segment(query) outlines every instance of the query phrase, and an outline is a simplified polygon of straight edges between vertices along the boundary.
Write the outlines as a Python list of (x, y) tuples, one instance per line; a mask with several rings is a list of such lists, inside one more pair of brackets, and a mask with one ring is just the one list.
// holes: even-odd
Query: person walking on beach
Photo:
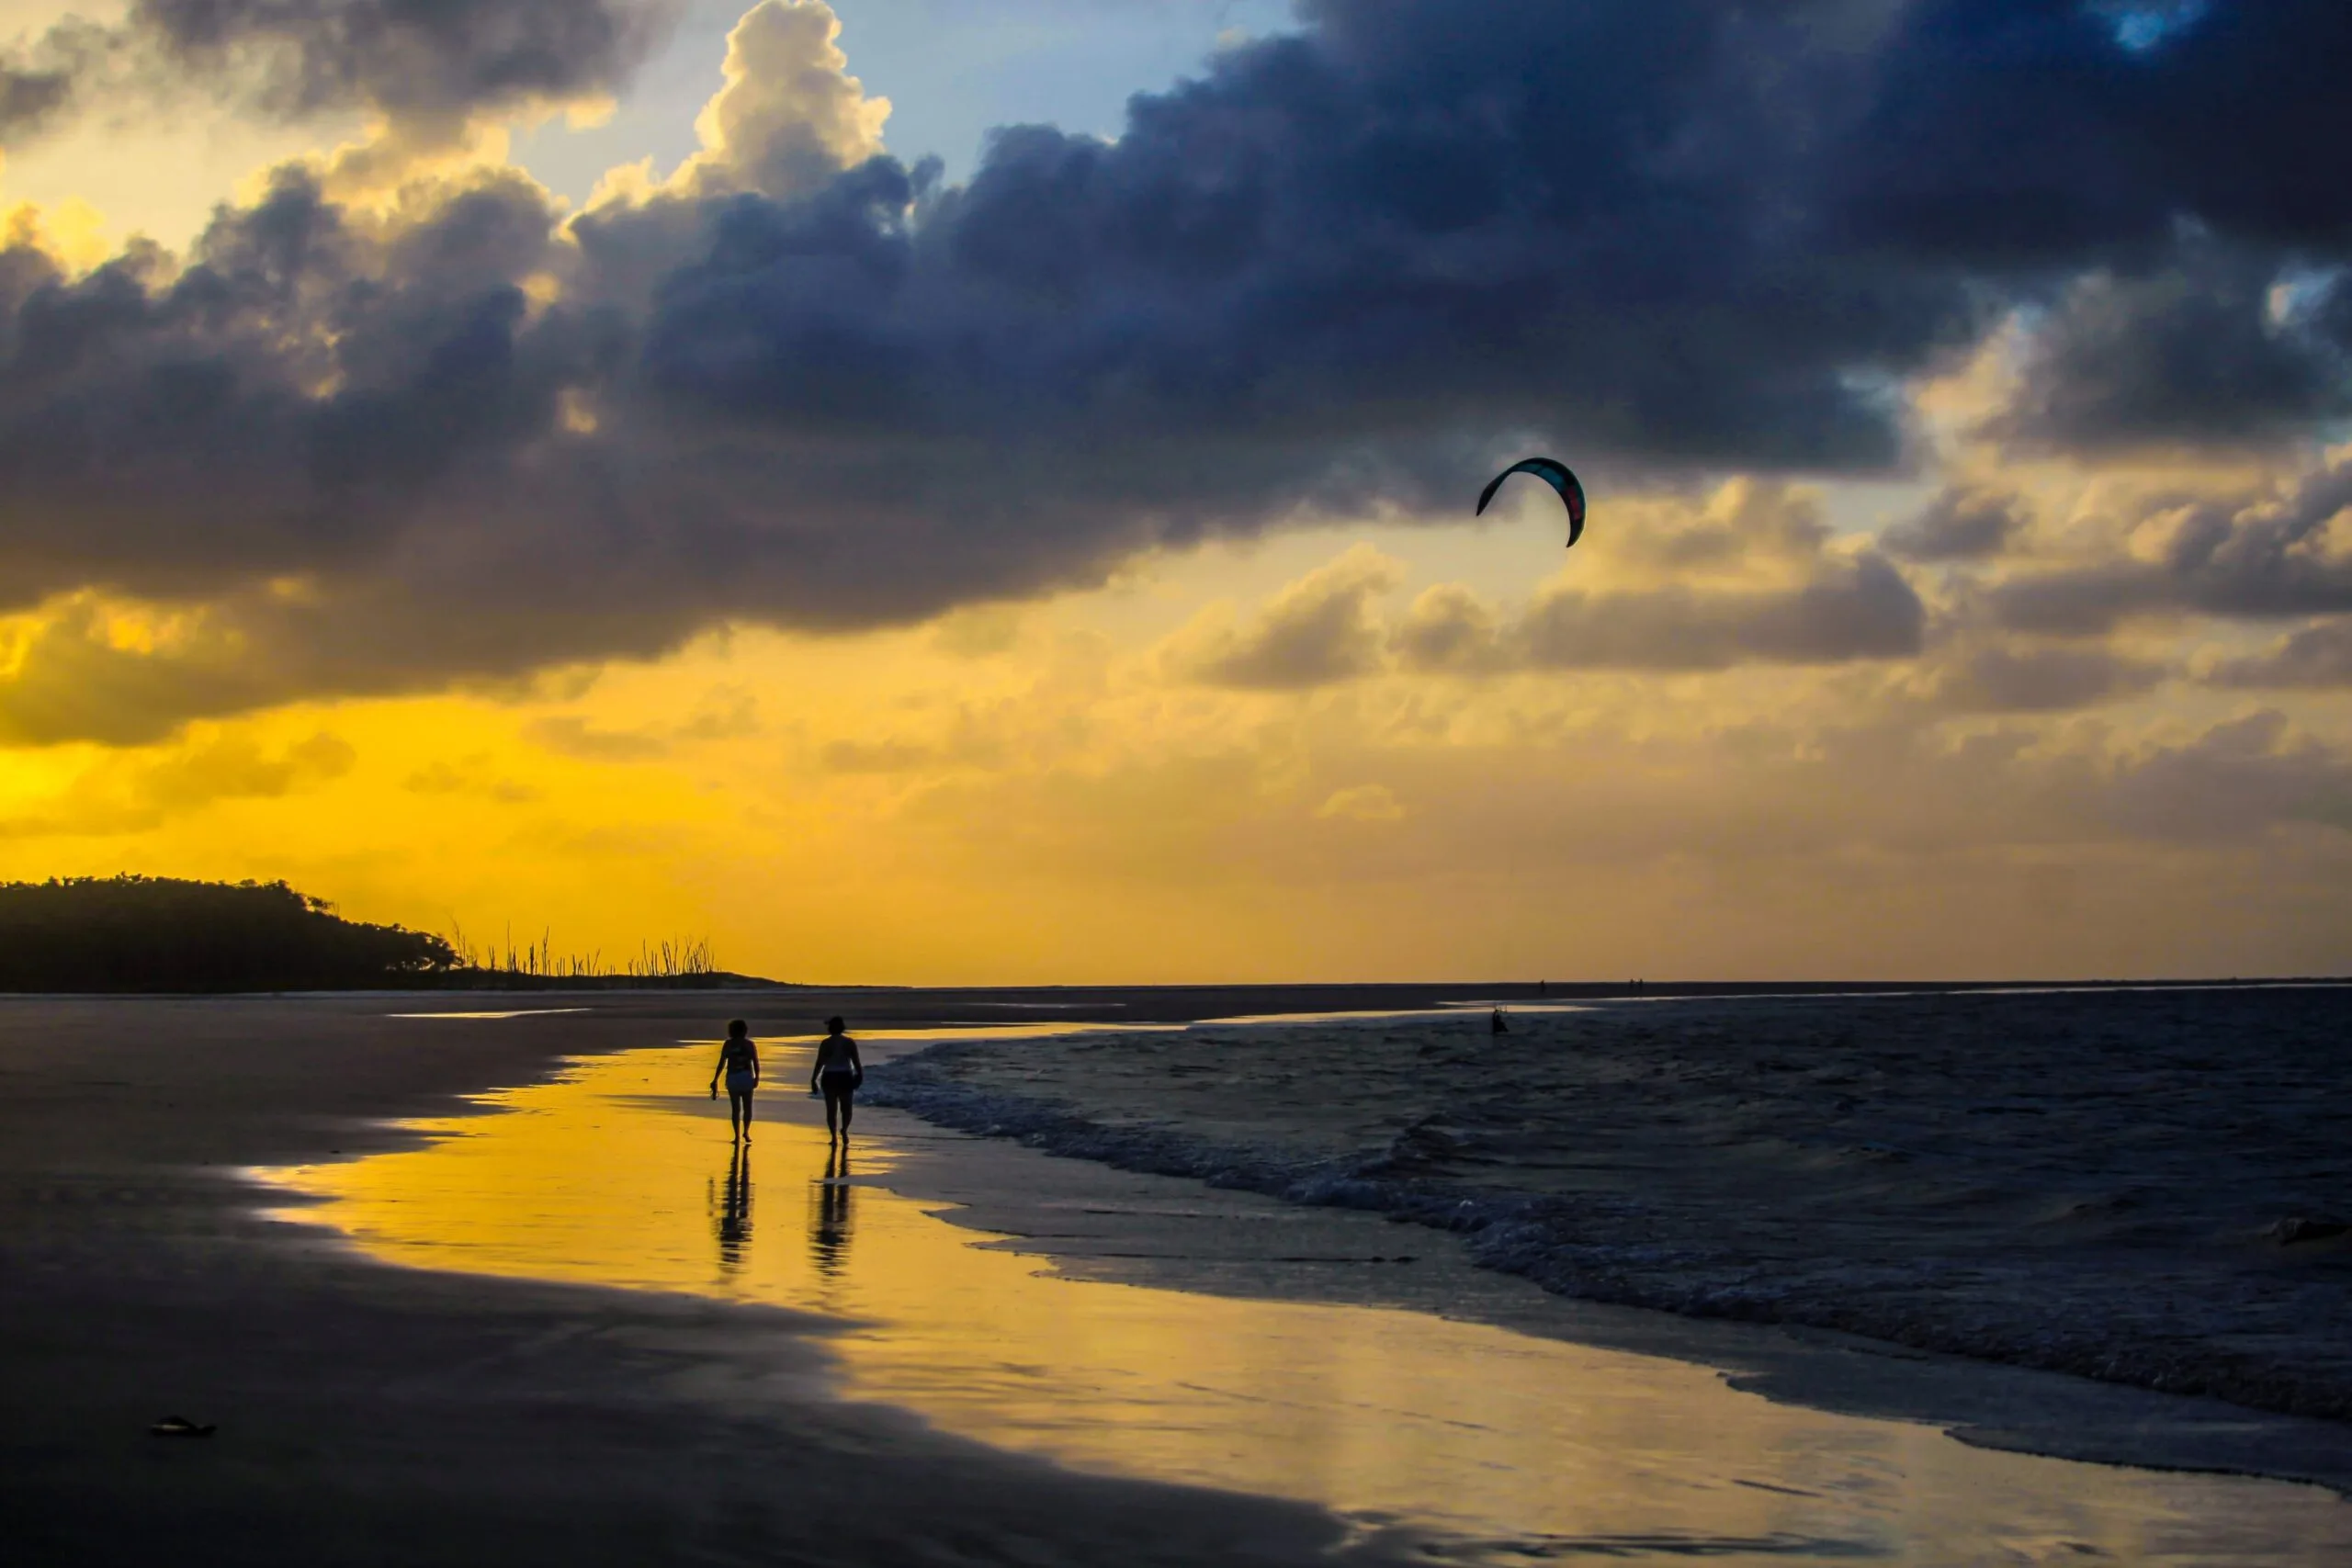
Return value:
[(752, 1094), (760, 1078), (760, 1065), (755, 1044), (749, 1035), (745, 1020), (730, 1020), (711, 1081), (710, 1096), (716, 1100), (720, 1074), (724, 1074), (730, 1105), (730, 1123), (735, 1138), (747, 1145), (752, 1115)]
[(853, 1114), (854, 1091), (863, 1084), (864, 1070), (856, 1042), (846, 1034), (844, 1020), (837, 1015), (825, 1021), (828, 1033), (817, 1047), (810, 1085), (812, 1094), (823, 1094), (829, 1136), (846, 1142)]

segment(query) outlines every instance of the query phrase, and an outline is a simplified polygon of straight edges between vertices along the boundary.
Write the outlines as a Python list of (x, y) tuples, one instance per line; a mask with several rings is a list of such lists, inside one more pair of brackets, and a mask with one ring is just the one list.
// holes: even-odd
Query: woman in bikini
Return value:
[(845, 1033), (844, 1020), (838, 1016), (826, 1020), (828, 1034), (817, 1046), (810, 1087), (812, 1094), (823, 1094), (829, 1134), (845, 1143), (850, 1128), (855, 1089), (862, 1085), (864, 1071), (856, 1043)]
[(756, 1046), (749, 1035), (746, 1021), (731, 1020), (711, 1079), (710, 1095), (716, 1099), (720, 1074), (724, 1073), (730, 1106), (730, 1123), (736, 1139), (748, 1144), (752, 1113), (752, 1093), (759, 1081), (760, 1068)]

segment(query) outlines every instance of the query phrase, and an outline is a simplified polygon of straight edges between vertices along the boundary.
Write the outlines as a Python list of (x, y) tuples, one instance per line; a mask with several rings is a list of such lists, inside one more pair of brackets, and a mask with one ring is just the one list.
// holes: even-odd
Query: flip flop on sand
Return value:
[(209, 1438), (217, 1429), (216, 1425), (194, 1423), (184, 1416), (174, 1415), (155, 1423), (150, 1429), (151, 1435), (159, 1437)]

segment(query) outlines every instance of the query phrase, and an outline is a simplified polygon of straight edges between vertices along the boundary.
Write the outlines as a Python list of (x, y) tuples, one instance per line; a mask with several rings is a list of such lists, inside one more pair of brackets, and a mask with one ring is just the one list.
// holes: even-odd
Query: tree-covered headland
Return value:
[(459, 957), (445, 938), (396, 926), (354, 922), (336, 916), (326, 901), (300, 893), (281, 882), (226, 884), (128, 875), (0, 885), (0, 991), (214, 992), (359, 988), (428, 984), (458, 969)]

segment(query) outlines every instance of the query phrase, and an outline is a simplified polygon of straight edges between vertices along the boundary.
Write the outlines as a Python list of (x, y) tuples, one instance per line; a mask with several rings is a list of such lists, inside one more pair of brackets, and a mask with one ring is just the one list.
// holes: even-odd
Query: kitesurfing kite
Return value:
[(1506, 479), (1515, 474), (1527, 473), (1538, 477), (1554, 488), (1567, 509), (1570, 524), (1567, 546), (1573, 547), (1583, 531), (1586, 514), (1586, 502), (1582, 487), (1573, 472), (1564, 464), (1546, 457), (1529, 457), (1510, 467), (1489, 482), (1479, 497), (1476, 511), (1481, 515)]

